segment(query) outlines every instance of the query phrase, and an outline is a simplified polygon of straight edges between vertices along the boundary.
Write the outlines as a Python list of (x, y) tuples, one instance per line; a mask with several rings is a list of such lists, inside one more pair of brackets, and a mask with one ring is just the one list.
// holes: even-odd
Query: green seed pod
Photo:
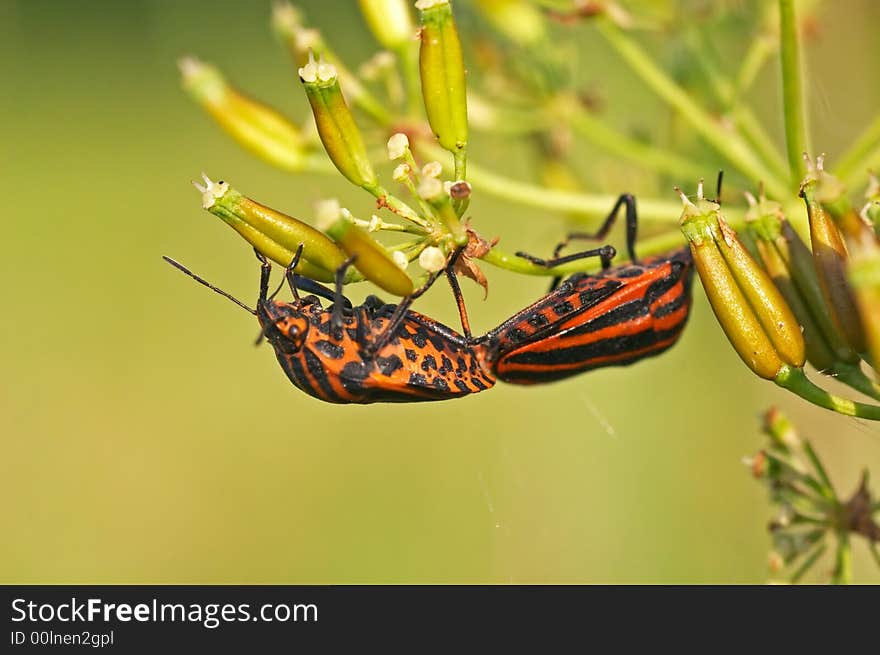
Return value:
[(217, 123), (241, 145), (266, 161), (285, 170), (302, 171), (306, 154), (306, 147), (299, 128), (274, 110), (243, 95), (229, 85), (219, 70), (192, 57), (183, 57), (179, 63), (184, 89), (215, 119)]
[(846, 277), (846, 265), (848, 254), (840, 231), (823, 207), (816, 199), (813, 193), (814, 185), (808, 182), (801, 188), (801, 195), (805, 200), (809, 222), (814, 265), (826, 305), (830, 311), (835, 324), (855, 352), (863, 352), (865, 348), (865, 337), (853, 294)]
[(782, 214), (780, 203), (767, 200), (762, 194), (759, 201), (747, 194), (751, 206), (745, 217), (749, 232), (755, 243), (759, 259), (795, 315), (802, 328), (808, 361), (819, 371), (832, 371), (838, 361), (852, 363), (858, 361), (858, 357), (848, 346), (835, 327), (824, 301), (809, 250)]
[(863, 233), (869, 231), (871, 224), (857, 213), (846, 194), (846, 187), (838, 178), (824, 170), (824, 155), (817, 157), (815, 164), (805, 152), (804, 157), (807, 167), (807, 174), (802, 183), (802, 188), (809, 187), (813, 198), (832, 218), (847, 240), (860, 238)]
[(333, 281), (335, 270), (344, 263), (345, 256), (334, 243), (318, 230), (304, 223), (246, 197), (223, 181), (213, 182), (203, 174), (205, 185), (193, 183), (202, 194), (203, 208), (222, 219), (263, 254), (283, 266), (289, 265), (299, 244), (304, 244), (303, 255), (296, 271), (317, 280), (326, 282)]
[(839, 329), (825, 300), (820, 282), (817, 275), (812, 253), (788, 221), (783, 221), (781, 225), (781, 241), (776, 242), (777, 248), (791, 273), (799, 291), (806, 303), (817, 326), (822, 332), (828, 345), (835, 354), (836, 358), (841, 362), (854, 363), (859, 361), (858, 354), (854, 352)]
[(349, 256), (354, 257), (354, 265), (367, 279), (386, 291), (398, 296), (404, 297), (413, 293), (414, 289), (412, 280), (384, 247), (379, 244), (365, 231), (355, 225), (345, 217), (337, 202), (327, 201), (318, 209), (318, 224)]
[(681, 220), (681, 229), (689, 242), (697, 270), (713, 310), (730, 342), (743, 360), (756, 374), (765, 379), (775, 380), (778, 374), (791, 366), (798, 368), (805, 362), (805, 347), (798, 322), (782, 296), (765, 273), (748, 253), (721, 215), (719, 205), (702, 198), (702, 182), (699, 187), (697, 205), (679, 192), (685, 205)]
[(716, 242), (736, 280), (766, 331), (782, 360), (791, 366), (802, 367), (805, 361), (805, 344), (798, 321), (782, 295), (764, 271), (754, 260), (739, 240), (736, 233), (719, 213), (717, 220), (722, 239)]
[(713, 240), (707, 239), (699, 243), (691, 241), (690, 246), (698, 271), (711, 306), (731, 344), (749, 368), (762, 378), (770, 380), (774, 379), (783, 364), (757, 318), (736, 283), (724, 259)]
[(762, 264), (785, 299), (803, 329), (803, 337), (805, 342), (807, 359), (818, 371), (829, 371), (833, 369), (835, 362), (834, 353), (826, 343), (824, 337), (814, 321), (806, 304), (800, 295), (781, 256), (772, 243), (757, 240), (756, 244)]
[(354, 105), (381, 123), (387, 122), (389, 118), (387, 111), (379, 101), (344, 64), (341, 60), (325, 42), (319, 29), (305, 27), (299, 11), (286, 2), (279, 2), (273, 7), (272, 27), (287, 48), (298, 67), (307, 66), (310, 53), (332, 65), (336, 70), (345, 97)]
[(378, 186), (376, 176), (368, 157), (365, 145), (359, 130), (341, 92), (335, 67), (322, 61), (316, 61), (311, 57), (309, 62), (298, 71), (312, 109), (318, 132), (327, 154), (342, 174), (354, 184), (369, 190), (374, 190)]
[(880, 364), (880, 247), (875, 237), (871, 236), (855, 242), (850, 242), (851, 250), (851, 258), (849, 262), (848, 274), (862, 318), (868, 351), (871, 356), (871, 360), (875, 368)]
[(421, 29), (420, 33), (421, 43), (419, 60), (423, 98), (429, 123), (441, 146), (456, 155), (463, 153), (467, 145), (468, 133), (465, 70), (461, 46), (449, 0), (417, 0), (416, 7), (419, 11)]
[(379, 43), (388, 50), (396, 50), (405, 46), (412, 40), (415, 34), (415, 29), (407, 0), (359, 0), (359, 6), (370, 30)]

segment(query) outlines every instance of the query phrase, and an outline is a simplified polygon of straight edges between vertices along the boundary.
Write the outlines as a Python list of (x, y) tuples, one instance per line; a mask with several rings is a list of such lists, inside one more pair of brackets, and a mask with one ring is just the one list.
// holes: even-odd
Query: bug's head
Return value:
[(296, 305), (273, 300), (260, 301), (258, 308), (258, 318), (263, 329), (263, 333), (275, 349), (288, 354), (294, 354), (301, 349), (306, 340), (310, 324), (308, 316)]

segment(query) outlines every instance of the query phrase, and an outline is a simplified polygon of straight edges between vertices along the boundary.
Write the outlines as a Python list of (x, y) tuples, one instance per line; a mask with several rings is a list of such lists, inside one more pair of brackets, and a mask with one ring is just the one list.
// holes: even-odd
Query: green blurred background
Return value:
[[(307, 218), (314, 200), (330, 194), (366, 214), (373, 202), (337, 177), (289, 176), (247, 155), (221, 133), (179, 88), (175, 58), (189, 52), (220, 65), (239, 86), (299, 119), (306, 107), (291, 64), (268, 28), (269, 2), (5, 0), (0, 6), (3, 227), (0, 416), (3, 449), (0, 458), (0, 581), (29, 583), (760, 582), (766, 580), (768, 501), (739, 459), (761, 447), (758, 412), (778, 402), (814, 440), (843, 493), (850, 493), (863, 466), (880, 475), (880, 429), (812, 408), (751, 377), (726, 343), (699, 290), (691, 324), (679, 346), (660, 358), (535, 389), (504, 386), (465, 400), (433, 404), (348, 406), (325, 405), (291, 388), (268, 348), (251, 346), (258, 329), (252, 317), (195, 285), (161, 261), (161, 254), (174, 256), (238, 297), (254, 299), (258, 267), (235, 234), (202, 210), (189, 181), (203, 169), (267, 204)], [(839, 153), (880, 104), (877, 2), (827, 3), (808, 54), (816, 149)], [(587, 29), (581, 78), (602, 88), (608, 109), (626, 125), (653, 124), (659, 106)], [(508, 249), (548, 250), (565, 227), (563, 221), (481, 196), (477, 188), (470, 211), (483, 235), (499, 235)], [(547, 282), (490, 269), (490, 300), (466, 282), (475, 330), (483, 331), (539, 296)], [(350, 61), (360, 61), (376, 49), (353, 3), (304, 1), (308, 16)], [(598, 175), (641, 192), (639, 175), (585, 148), (584, 159)], [(777, 76), (774, 64), (758, 80), (758, 111), (778, 134)], [(449, 293), (439, 284), (418, 309), (456, 325)], [(854, 548), (856, 581), (880, 581), (859, 539)], [(474, 161), (510, 160), (507, 147), (476, 141)], [(523, 177), (528, 169), (515, 162), (505, 172)], [(823, 579), (832, 563), (823, 562), (812, 579)]]

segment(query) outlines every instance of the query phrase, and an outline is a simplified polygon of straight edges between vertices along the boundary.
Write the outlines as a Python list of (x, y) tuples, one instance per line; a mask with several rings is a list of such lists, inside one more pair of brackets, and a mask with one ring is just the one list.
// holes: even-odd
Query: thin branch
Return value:
[(751, 148), (737, 134), (727, 131), (657, 65), (653, 60), (638, 44), (607, 19), (597, 19), (594, 24), (609, 43), (643, 81), (659, 96), (682, 115), (690, 124), (714, 149), (754, 182), (763, 181), (770, 195), (782, 198), (790, 196), (790, 190), (753, 152)]
[(805, 174), (805, 165), (802, 154), (810, 150), (807, 136), (806, 116), (802, 78), (803, 74), (801, 62), (799, 38), (794, 10), (794, 0), (779, 0), (780, 24), (780, 41), (786, 145), (793, 189), (797, 189)]

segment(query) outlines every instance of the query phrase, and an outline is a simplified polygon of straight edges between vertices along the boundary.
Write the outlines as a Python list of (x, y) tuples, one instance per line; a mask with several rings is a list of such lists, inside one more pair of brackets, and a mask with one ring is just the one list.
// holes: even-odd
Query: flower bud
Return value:
[(369, 280), (387, 292), (403, 297), (411, 294), (414, 290), (412, 281), (386, 249), (374, 240), (371, 236), (348, 219), (335, 201), (326, 201), (318, 207), (318, 226), (331, 237), (349, 256), (354, 257), (354, 266)]
[(419, 265), (425, 270), (430, 273), (434, 273), (442, 270), (446, 265), (446, 257), (442, 250), (434, 246), (429, 246), (422, 251), (419, 256)]
[(848, 346), (834, 324), (824, 301), (809, 250), (785, 218), (778, 203), (766, 199), (762, 193), (759, 201), (747, 193), (750, 208), (745, 217), (749, 232), (755, 244), (761, 262), (802, 326), (808, 361), (819, 371), (832, 371), (838, 361), (853, 363), (858, 361), (858, 356)]
[(681, 228), (689, 242), (697, 270), (713, 310), (734, 348), (746, 364), (760, 377), (773, 380), (788, 365), (798, 368), (805, 362), (805, 347), (799, 324), (782, 296), (767, 275), (750, 256), (721, 214), (719, 205), (703, 199), (701, 183), (696, 206), (679, 191), (685, 205), (681, 220)]
[(442, 165), (437, 161), (429, 161), (422, 167), (421, 172), (422, 177), (427, 178), (438, 178), (442, 173)]
[(403, 133), (394, 133), (389, 139), (387, 143), (388, 157), (392, 161), (404, 158), (409, 147), (409, 141), (407, 135)]
[(320, 138), (328, 155), (342, 174), (354, 184), (369, 190), (377, 188), (377, 178), (367, 155), (366, 148), (359, 130), (341, 92), (335, 67), (320, 60), (316, 62), (311, 56), (309, 62), (298, 71), (311, 106)]
[(244, 196), (224, 181), (214, 182), (203, 174), (204, 185), (193, 183), (202, 194), (202, 206), (211, 213), (221, 218), (261, 253), (283, 266), (289, 265), (299, 245), (303, 243), (303, 254), (297, 266), (297, 272), (319, 281), (329, 282), (334, 280), (334, 272), (344, 261), (345, 257), (330, 239), (314, 228), (294, 218), (272, 209)]
[(184, 89), (242, 146), (268, 162), (288, 171), (298, 171), (303, 169), (306, 148), (299, 128), (271, 108), (246, 97), (230, 86), (218, 70), (192, 57), (184, 57), (179, 62)]
[(407, 163), (397, 165), (392, 173), (392, 179), (396, 182), (402, 183), (408, 180), (411, 173), (411, 167)]
[(441, 146), (458, 157), (462, 156), (466, 147), (468, 136), (465, 71), (460, 41), (449, 0), (417, 0), (416, 7), (419, 11), (421, 29), (420, 34), (421, 42), (419, 62), (423, 97), (430, 126)]
[(854, 351), (861, 354), (865, 348), (865, 337), (853, 294), (846, 277), (846, 263), (848, 255), (840, 230), (817, 199), (815, 193), (815, 181), (807, 180), (801, 189), (800, 195), (804, 198), (808, 215), (814, 264), (824, 299), (836, 326)]
[(454, 208), (450, 197), (439, 178), (431, 175), (426, 172), (430, 165), (430, 163), (423, 168), (423, 177), (418, 188), (419, 196), (428, 203), (439, 217), (453, 238), (454, 243), (458, 246), (465, 246), (468, 241), (467, 231), (461, 222)]
[(802, 443), (793, 425), (786, 415), (781, 412), (777, 407), (772, 407), (764, 414), (763, 421), (763, 431), (771, 438), (774, 445), (784, 452), (788, 452), (792, 450), (796, 451), (801, 449)]
[(287, 2), (279, 2), (273, 7), (272, 26), (276, 33), (286, 46), (297, 66), (302, 67), (307, 65), (312, 55), (324, 60), (335, 68), (344, 94), (354, 105), (381, 123), (387, 122), (389, 117), (386, 109), (334, 53), (325, 42), (321, 33), (318, 29), (304, 27), (301, 13)]
[(359, 6), (370, 30), (379, 43), (385, 48), (393, 51), (403, 47), (413, 39), (415, 33), (415, 29), (407, 0), (359, 0)]

